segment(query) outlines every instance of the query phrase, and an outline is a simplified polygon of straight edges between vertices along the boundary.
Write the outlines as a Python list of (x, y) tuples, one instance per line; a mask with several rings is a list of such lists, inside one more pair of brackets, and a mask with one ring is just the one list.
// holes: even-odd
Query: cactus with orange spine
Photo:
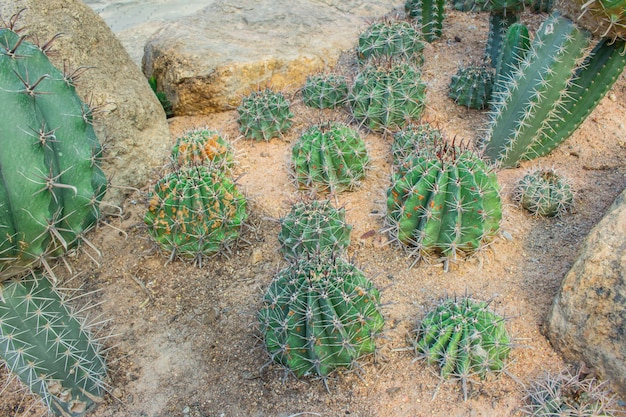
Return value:
[(207, 164), (220, 169), (229, 170), (234, 164), (234, 153), (231, 144), (217, 131), (206, 128), (197, 128), (185, 132), (175, 140), (176, 142), (172, 149), (172, 158), (177, 166), (195, 165)]

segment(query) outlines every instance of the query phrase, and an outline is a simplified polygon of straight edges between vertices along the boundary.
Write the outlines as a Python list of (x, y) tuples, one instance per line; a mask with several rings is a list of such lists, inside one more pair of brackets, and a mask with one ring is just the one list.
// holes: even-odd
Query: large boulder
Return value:
[(231, 109), (239, 104), (241, 97), (249, 93), (252, 88), (270, 86), (277, 89), (295, 89), (304, 83), (307, 75), (335, 65), (342, 52), (355, 46), (360, 32), (374, 19), (389, 13), (405, 2), (400, 0), (266, 0), (218, 0), (197, 13), (166, 25), (151, 36), (145, 48), (143, 68), (145, 74), (155, 76), (174, 106), (174, 113), (178, 115), (206, 114)]
[(77, 91), (82, 100), (96, 107), (94, 126), (98, 138), (107, 148), (103, 168), (112, 185), (108, 190), (102, 208), (106, 212), (113, 206), (120, 206), (132, 187), (140, 187), (147, 182), (155, 168), (162, 166), (171, 146), (167, 121), (164, 112), (139, 67), (134, 63), (105, 22), (90, 8), (80, 0), (14, 0), (0, 3), (0, 14), (5, 21), (24, 8), (18, 20), (18, 27), (22, 27), (32, 41), (45, 42), (58, 34), (62, 35), (52, 43), (54, 52), (50, 58), (54, 65), (61, 69), (66, 68), (73, 70), (87, 68), (78, 80)]
[(606, 215), (587, 237), (579, 257), (564, 279), (560, 290), (555, 299), (547, 320), (547, 335), (553, 345), (568, 361), (577, 362), (582, 361), (596, 370), (601, 377), (611, 380), (626, 399), (626, 190), (624, 190), (611, 207)]

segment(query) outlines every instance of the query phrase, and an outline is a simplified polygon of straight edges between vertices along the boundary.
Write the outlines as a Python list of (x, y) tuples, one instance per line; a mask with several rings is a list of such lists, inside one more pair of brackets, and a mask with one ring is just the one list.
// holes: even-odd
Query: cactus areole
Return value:
[(61, 256), (78, 243), (85, 232), (95, 225), (99, 217), (99, 203), (106, 189), (106, 179), (100, 167), (101, 147), (94, 133), (90, 108), (77, 96), (73, 83), (76, 76), (62, 73), (51, 64), (45, 53), (49, 46), (39, 48), (8, 28), (0, 28), (0, 119), (2, 123), (0, 136), (0, 281), (40, 265), (49, 259)]

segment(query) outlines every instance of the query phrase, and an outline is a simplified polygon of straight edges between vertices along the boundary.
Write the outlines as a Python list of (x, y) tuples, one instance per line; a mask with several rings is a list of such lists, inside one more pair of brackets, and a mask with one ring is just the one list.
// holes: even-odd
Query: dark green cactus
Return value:
[(241, 104), (237, 109), (240, 128), (240, 132), (247, 138), (254, 139), (258, 141), (268, 141), (273, 138), (281, 136), (291, 127), (293, 123), (292, 119), (294, 116), (290, 109), (290, 103), (281, 92), (275, 92), (268, 88), (261, 91), (256, 91), (243, 98)]
[(530, 38), (527, 26), (521, 23), (515, 23), (510, 26), (505, 35), (502, 43), (502, 47), (495, 66), (496, 72), (494, 86), (493, 90), (495, 95), (502, 88), (504, 88), (514, 72), (518, 69), (519, 65), (524, 59), (530, 47)]
[(530, 2), (531, 10), (535, 13), (550, 13), (553, 11), (554, 5), (554, 0), (531, 0)]
[(346, 103), (348, 96), (348, 85), (345, 77), (337, 74), (321, 74), (309, 75), (301, 92), (304, 104), (310, 107), (322, 109), (329, 108), (335, 108), (341, 106)]
[(354, 118), (369, 129), (376, 131), (401, 128), (420, 118), (425, 106), (426, 90), (426, 84), (422, 80), (418, 69), (408, 64), (400, 63), (387, 68), (368, 65), (357, 74), (353, 85), (351, 89), (349, 102)]
[(419, 155), (394, 175), (391, 186), (387, 192), (387, 219), (392, 237), (410, 248), (418, 259), (432, 255), (442, 255), (446, 258), (454, 258), (458, 255), (471, 254), (493, 239), (499, 228), (502, 212), (498, 183), (495, 173), (490, 171), (479, 157), (471, 151), (448, 145), (443, 143), (434, 155)]
[(443, 26), (443, 21), (445, 17), (445, 0), (407, 0), (405, 3), (405, 11), (410, 18), (416, 19), (421, 29), (424, 39), (428, 42), (432, 42), (442, 36)]
[(45, 263), (52, 258), (60, 257), (82, 240), (85, 233), (95, 225), (100, 217), (99, 204), (105, 192), (107, 181), (100, 167), (101, 147), (93, 130), (91, 109), (77, 96), (74, 86), (76, 74), (64, 74), (53, 66), (46, 55), (49, 45), (36, 46), (8, 28), (0, 28), (0, 118), (2, 125), (0, 136), (0, 249), (0, 281)]
[(434, 155), (438, 146), (442, 144), (444, 140), (441, 131), (425, 122), (418, 124), (408, 126), (402, 130), (394, 133), (391, 148), (394, 166), (398, 167), (406, 164), (413, 158), (419, 154)]
[(234, 163), (234, 152), (230, 143), (217, 131), (206, 128), (200, 128), (187, 131), (176, 139), (176, 143), (172, 149), (172, 158), (177, 166), (194, 165), (206, 164), (221, 169), (228, 169), (232, 167)]
[(491, 11), (489, 17), (489, 29), (487, 43), (485, 51), (485, 60), (495, 67), (502, 48), (503, 39), (510, 26), (518, 22), (518, 14), (515, 12), (511, 12), (504, 14), (497, 12)]
[(467, 391), (466, 384), (470, 376), (477, 375), (483, 379), (488, 372), (499, 372), (503, 370), (511, 349), (511, 340), (506, 329), (504, 319), (489, 309), (489, 302), (474, 300), (468, 297), (445, 299), (434, 309), (429, 312), (422, 320), (412, 336), (412, 342), (417, 355), (425, 359), (431, 365), (439, 365), (441, 378), (456, 377), (462, 381), (464, 394), (467, 400)]
[(395, 58), (415, 62), (421, 64), (424, 45), (421, 34), (407, 21), (393, 20), (395, 21), (384, 21), (375, 23), (368, 27), (364, 32), (360, 34), (356, 50), (358, 58), (363, 61), (375, 58), (384, 58), (391, 59)]
[(323, 124), (313, 125), (304, 132), (292, 148), (292, 161), (296, 182), (300, 187), (311, 188), (321, 191), (340, 192), (346, 190), (351, 190), (359, 186), (361, 181), (365, 176), (369, 161), (368, 153), (364, 142), (356, 130), (345, 124), (337, 122), (329, 122)]
[(482, 1), (473, 0), (453, 0), (452, 3), (454, 9), (463, 12), (479, 12), (484, 11), (485, 6)]
[(58, 416), (69, 417), (80, 417), (91, 411), (102, 401), (106, 387), (105, 380), (107, 372), (105, 362), (101, 354), (101, 346), (87, 329), (89, 327), (75, 313), (66, 300), (56, 289), (48, 278), (34, 273), (19, 280), (10, 280), (0, 284), (0, 354), (8, 369), (19, 377), (22, 382), (34, 393), (40, 396), (50, 411)]
[(573, 205), (574, 195), (571, 185), (560, 175), (555, 170), (550, 168), (544, 169), (537, 169), (530, 172), (523, 176), (517, 184), (514, 192), (516, 200), (520, 203), (522, 207), (534, 214), (541, 216), (553, 217), (562, 215), (571, 209)]
[(203, 165), (182, 168), (167, 175), (156, 183), (149, 197), (149, 206), (144, 219), (150, 235), (162, 249), (171, 253), (170, 259), (177, 257), (190, 258), (200, 266), (205, 257), (216, 253), (229, 244), (239, 236), (241, 226), (247, 217), (245, 197), (238, 190), (235, 183), (220, 171)]
[(278, 273), (269, 286), (259, 313), (260, 329), (265, 339), (265, 344), (273, 360), (289, 368), (298, 377), (309, 375), (325, 376), (339, 368), (351, 367), (360, 356), (375, 352), (375, 336), (383, 329), (384, 319), (379, 310), (379, 292), (358, 268), (341, 258), (314, 257), (310, 259), (300, 258)]
[(352, 226), (346, 223), (344, 209), (337, 209), (327, 200), (314, 200), (309, 203), (298, 203), (293, 205), (289, 213), (284, 217), (280, 219), (281, 229), (278, 237), (283, 255), (288, 259), (295, 259), (301, 256), (310, 256), (322, 254), (341, 256), (349, 245)]
[(488, 107), (492, 94), (494, 82), (494, 74), (491, 68), (485, 65), (479, 64), (470, 64), (465, 66), (461, 66), (455, 75), (453, 75), (449, 86), (449, 96), (459, 105), (475, 109), (483, 109)]

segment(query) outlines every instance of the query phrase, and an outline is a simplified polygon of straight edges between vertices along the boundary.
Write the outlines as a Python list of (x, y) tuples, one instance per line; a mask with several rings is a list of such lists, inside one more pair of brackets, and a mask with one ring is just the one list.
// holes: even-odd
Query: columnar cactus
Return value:
[(501, 88), (505, 88), (506, 85), (519, 65), (524, 59), (530, 47), (530, 38), (527, 26), (521, 23), (515, 23), (509, 27), (503, 39), (502, 46), (495, 66), (496, 70), (494, 85), (494, 92), (500, 91)]
[(418, 69), (406, 63), (399, 63), (386, 68), (368, 65), (357, 74), (351, 89), (349, 102), (354, 118), (368, 128), (375, 131), (402, 128), (412, 121), (420, 118), (425, 105), (426, 85), (422, 80)]
[(494, 80), (494, 74), (491, 68), (485, 65), (477, 64), (472, 64), (460, 67), (455, 75), (453, 75), (449, 86), (449, 96), (459, 105), (475, 109), (482, 109), (487, 108), (492, 95)]
[(0, 135), (0, 228), (0, 281), (45, 263), (52, 258), (60, 257), (83, 239), (85, 232), (93, 227), (100, 217), (99, 204), (105, 192), (107, 181), (100, 167), (102, 148), (93, 130), (91, 109), (77, 96), (74, 85), (75, 75), (62, 73), (51, 64), (46, 55), (47, 47), (38, 47), (8, 28), (0, 28), (0, 119), (2, 123)]
[(273, 360), (287, 367), (298, 377), (309, 375), (326, 376), (334, 370), (352, 366), (358, 358), (375, 351), (375, 336), (383, 329), (384, 319), (379, 310), (379, 292), (358, 268), (341, 258), (316, 257), (309, 259), (302, 257), (277, 274), (267, 289), (259, 315), (260, 329), (264, 336), (266, 346)]
[(381, 21), (373, 24), (360, 34), (357, 49), (357, 57), (363, 61), (374, 58), (384, 58), (391, 59), (396, 58), (421, 63), (424, 46), (421, 35), (408, 21)]
[(278, 237), (283, 255), (288, 259), (295, 259), (301, 256), (309, 256), (329, 254), (341, 256), (349, 244), (352, 226), (346, 223), (344, 209), (337, 209), (327, 200), (314, 200), (309, 203), (298, 203), (294, 205), (286, 216), (280, 219), (281, 230)]
[(506, 14), (502, 14), (498, 12), (491, 11), (489, 17), (489, 30), (484, 59), (490, 63), (492, 67), (496, 67), (497, 60), (501, 50), (503, 39), (510, 26), (518, 22), (518, 14), (516, 13), (510, 12)]
[(412, 341), (417, 355), (425, 359), (431, 365), (439, 365), (441, 378), (447, 378), (453, 376), (462, 381), (464, 394), (467, 400), (467, 392), (466, 383), (470, 376), (477, 375), (483, 379), (488, 372), (499, 372), (503, 370), (511, 349), (511, 339), (506, 329), (504, 319), (489, 309), (489, 302), (473, 300), (467, 297), (446, 299), (424, 317), (412, 337)]
[(149, 199), (149, 207), (144, 218), (150, 235), (162, 249), (171, 253), (170, 260), (176, 257), (191, 258), (201, 267), (204, 258), (219, 251), (239, 236), (240, 229), (247, 216), (245, 198), (238, 190), (235, 183), (218, 170), (201, 165), (182, 168), (167, 175), (156, 183)]
[(46, 277), (34, 273), (19, 280), (6, 281), (0, 285), (0, 353), (8, 369), (19, 377), (22, 382), (34, 393), (41, 397), (51, 412), (58, 416), (71, 417), (82, 417), (102, 402), (106, 385), (105, 380), (107, 372), (105, 362), (101, 354), (101, 346), (87, 329), (87, 325), (77, 316), (66, 300)]
[(574, 195), (571, 185), (560, 175), (553, 169), (536, 169), (523, 176), (517, 184), (514, 192), (516, 200), (520, 203), (522, 207), (534, 214), (541, 216), (553, 217), (562, 215), (571, 209), (573, 205)]
[(406, 164), (413, 158), (419, 154), (434, 155), (438, 146), (444, 142), (443, 136), (440, 130), (425, 122), (420, 124), (410, 125), (400, 131), (394, 133), (391, 148), (394, 166), (398, 167)]
[(299, 186), (324, 191), (339, 192), (356, 188), (364, 177), (369, 163), (369, 156), (364, 142), (357, 131), (345, 124), (337, 122), (329, 122), (323, 124), (313, 125), (304, 132), (292, 148), (292, 163), (296, 181)]
[(443, 25), (443, 21), (445, 17), (445, 0), (407, 0), (405, 3), (405, 10), (409, 17), (417, 20), (421, 28), (422, 34), (424, 38), (427, 42), (432, 42), (442, 36)]
[(432, 255), (442, 255), (446, 258), (453, 258), (460, 254), (471, 254), (493, 239), (498, 230), (502, 214), (498, 183), (495, 173), (490, 171), (479, 157), (470, 151), (443, 143), (435, 155), (419, 155), (394, 175), (391, 186), (387, 192), (387, 219), (392, 237), (411, 248), (418, 259)]
[(261, 141), (263, 140), (268, 141), (275, 137), (279, 137), (289, 129), (293, 124), (292, 119), (294, 116), (290, 109), (289, 102), (282, 93), (266, 88), (265, 90), (252, 92), (251, 94), (243, 98), (239, 107), (237, 108), (240, 131), (244, 137)]
[(217, 131), (206, 128), (200, 128), (187, 131), (177, 139), (172, 151), (172, 159), (178, 166), (207, 164), (222, 169), (227, 169), (231, 168), (234, 162), (234, 153), (231, 144)]
[(329, 108), (336, 108), (346, 103), (348, 96), (348, 85), (345, 77), (337, 74), (321, 74), (309, 75), (301, 92), (304, 104), (310, 107), (322, 109)]

